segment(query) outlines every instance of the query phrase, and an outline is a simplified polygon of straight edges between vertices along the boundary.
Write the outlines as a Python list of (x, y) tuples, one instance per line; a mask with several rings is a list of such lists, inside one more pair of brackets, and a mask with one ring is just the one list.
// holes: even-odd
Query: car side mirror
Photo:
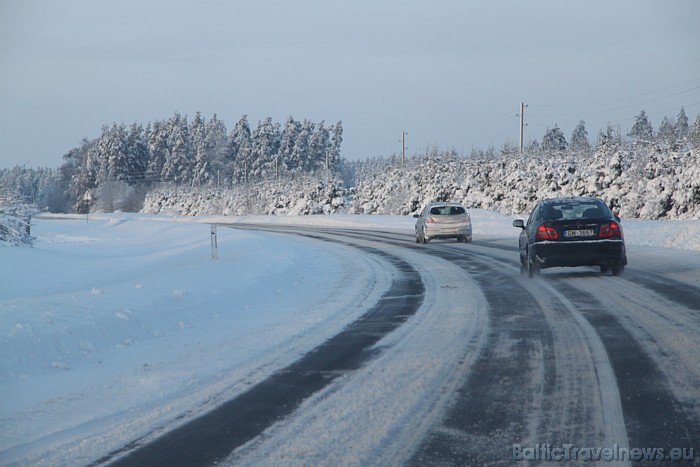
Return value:
[(420, 216), (419, 214), (415, 214), (411, 217), (415, 218), (419, 218)]
[(523, 229), (525, 228), (524, 221), (521, 219), (517, 219), (513, 221), (512, 225), (515, 227)]

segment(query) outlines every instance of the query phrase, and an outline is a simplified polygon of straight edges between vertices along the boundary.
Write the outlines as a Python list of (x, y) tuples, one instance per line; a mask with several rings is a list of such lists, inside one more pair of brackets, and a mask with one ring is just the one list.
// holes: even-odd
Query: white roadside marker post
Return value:
[(89, 222), (89, 214), (90, 206), (92, 199), (92, 197), (90, 191), (88, 191), (90, 190), (86, 191), (83, 197), (83, 200), (87, 207), (86, 208), (86, 223)]
[(218, 259), (217, 244), (217, 226), (215, 225), (211, 225), (211, 259), (214, 260)]

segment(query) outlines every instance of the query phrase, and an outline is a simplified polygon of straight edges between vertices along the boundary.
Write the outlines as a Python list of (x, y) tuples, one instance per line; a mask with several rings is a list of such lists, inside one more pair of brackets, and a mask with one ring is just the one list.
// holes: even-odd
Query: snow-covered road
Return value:
[[(0, 375), (0, 389), (5, 396), (0, 412), (0, 459), (3, 464), (80, 465), (117, 460), (136, 461), (141, 447), (178, 427), (182, 429), (245, 392), (251, 393), (363, 319), (364, 314), (383, 303), (408, 299), (391, 291), (412, 269), (421, 279), (416, 310), (397, 317), (392, 324), (364, 330), (375, 335), (359, 364), (326, 374), (326, 381), (280, 418), (255, 421), (264, 431), (241, 443), (225, 462), (236, 465), (263, 465), (512, 464), (511, 445), (568, 444), (584, 447), (700, 447), (700, 385), (699, 344), (700, 262), (698, 221), (629, 224), (627, 231), (630, 265), (624, 278), (604, 277), (588, 268), (546, 270), (539, 281), (519, 276), (511, 218), (488, 212), (474, 212), (475, 241), (468, 245), (446, 242), (415, 245), (411, 218), (371, 216), (236, 219), (238, 229), (219, 228), (219, 261), (209, 259), (209, 226), (183, 219), (118, 215), (37, 221), (34, 233), (41, 241), (35, 249), (0, 248), (0, 351), (6, 356)], [(229, 219), (196, 219), (210, 223)]]

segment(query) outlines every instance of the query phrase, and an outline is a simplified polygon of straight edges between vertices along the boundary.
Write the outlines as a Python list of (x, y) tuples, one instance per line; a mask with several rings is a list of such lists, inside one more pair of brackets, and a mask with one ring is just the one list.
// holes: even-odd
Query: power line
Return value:
[(687, 89), (653, 99), (617, 107), (593, 111), (562, 114), (529, 114), (534, 117), (572, 117), (598, 114), (638, 107), (649, 103), (656, 102), (678, 95), (699, 89), (700, 89), (700, 85)]
[(508, 111), (508, 112), (488, 120), (481, 126), (471, 129), (465, 133), (464, 128), (456, 128), (447, 130), (428, 132), (420, 132), (412, 131), (412, 135), (421, 137), (430, 136), (452, 134), (456, 133), (470, 135), (474, 133), (488, 129), (514, 117), (513, 111)]
[[(607, 104), (613, 102), (623, 101), (640, 97), (650, 94), (653, 94), (682, 86), (699, 81), (700, 81), (700, 76), (692, 79), (676, 84), (653, 90), (644, 92), (630, 96), (618, 98), (608, 99), (602, 101), (583, 103), (561, 104), (531, 104), (532, 106), (541, 107), (572, 107), (591, 106), (603, 104)], [(696, 87), (691, 89), (698, 89)]]

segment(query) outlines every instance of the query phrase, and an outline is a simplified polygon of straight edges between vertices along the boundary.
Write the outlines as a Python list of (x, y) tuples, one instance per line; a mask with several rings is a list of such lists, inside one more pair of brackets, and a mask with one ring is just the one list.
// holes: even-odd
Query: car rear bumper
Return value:
[(465, 226), (460, 224), (456, 225), (432, 225), (426, 224), (425, 232), (428, 237), (437, 239), (444, 238), (466, 237), (471, 239), (472, 235), (472, 231), (471, 226)]
[(535, 259), (541, 268), (574, 266), (605, 266), (617, 263), (627, 264), (625, 245), (623, 240), (592, 240), (588, 241), (564, 241), (560, 242), (550, 241), (534, 243), (531, 247)]

